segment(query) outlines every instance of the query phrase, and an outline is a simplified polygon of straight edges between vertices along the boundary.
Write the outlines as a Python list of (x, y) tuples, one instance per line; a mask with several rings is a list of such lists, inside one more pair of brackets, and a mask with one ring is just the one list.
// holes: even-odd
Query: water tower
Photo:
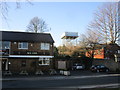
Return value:
[(62, 40), (63, 45), (68, 46), (66, 45), (76, 46), (77, 44), (77, 42), (78, 32), (64, 32), (61, 37), (61, 38), (63, 41)]

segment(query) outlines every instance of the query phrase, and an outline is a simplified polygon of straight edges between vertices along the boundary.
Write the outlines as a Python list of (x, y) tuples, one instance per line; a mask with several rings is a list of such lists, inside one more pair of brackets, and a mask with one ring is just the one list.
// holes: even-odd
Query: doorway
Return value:
[(9, 64), (10, 66), (9, 62), (10, 63), (7, 58), (2, 58), (2, 71), (8, 71), (9, 69)]

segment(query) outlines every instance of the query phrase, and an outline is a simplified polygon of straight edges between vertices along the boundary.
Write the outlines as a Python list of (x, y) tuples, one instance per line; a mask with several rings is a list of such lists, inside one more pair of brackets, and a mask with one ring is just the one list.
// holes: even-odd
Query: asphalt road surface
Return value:
[(16, 88), (22, 88), (20, 89), (25, 88), (27, 90), (27, 88), (32, 89), (47, 89), (51, 90), (56, 89), (54, 90), (59, 89), (63, 90), (63, 88), (70, 90), (70, 89), (74, 90), (72, 89), (78, 90), (84, 88), (99, 88), (103, 87), (110, 88), (120, 88), (119, 86), (120, 80), (120, 74), (93, 74), (95, 75), (91, 74), (93, 75), (89, 75), (75, 76), (60, 76), (38, 77), (21, 78), (8, 78), (3, 80), (2, 83), (2, 87), (3, 89), (7, 88), (11, 88), (11, 90), (14, 90)]

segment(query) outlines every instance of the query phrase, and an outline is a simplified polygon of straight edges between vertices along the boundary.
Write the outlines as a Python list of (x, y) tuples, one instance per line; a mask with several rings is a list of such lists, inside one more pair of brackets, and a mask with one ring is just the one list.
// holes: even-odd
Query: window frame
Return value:
[[(38, 65), (41, 66), (46, 65), (50, 65), (50, 58), (39, 58), (39, 60)], [(40, 63), (41, 61), (41, 65)]]
[[(18, 45), (18, 49), (28, 49), (28, 42), (19, 42)], [(26, 43), (27, 45), (27, 47), (25, 48), (23, 47), (23, 43)], [(22, 45), (22, 47), (19, 46)]]
[(40, 49), (43, 50), (50, 50), (50, 43), (41, 43), (40, 45)]

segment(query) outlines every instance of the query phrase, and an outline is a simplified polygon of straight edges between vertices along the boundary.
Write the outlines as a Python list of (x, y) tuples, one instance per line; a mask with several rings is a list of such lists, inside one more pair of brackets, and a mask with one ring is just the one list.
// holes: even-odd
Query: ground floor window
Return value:
[(39, 58), (39, 65), (50, 65), (50, 59), (48, 58)]

